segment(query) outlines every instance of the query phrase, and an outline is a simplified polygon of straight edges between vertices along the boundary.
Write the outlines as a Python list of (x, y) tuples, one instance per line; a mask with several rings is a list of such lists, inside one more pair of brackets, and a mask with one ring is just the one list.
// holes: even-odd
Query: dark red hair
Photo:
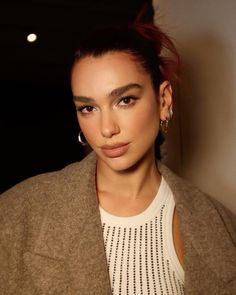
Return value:
[(159, 90), (159, 86), (162, 81), (167, 80), (172, 81), (176, 76), (176, 70), (179, 63), (179, 56), (173, 42), (171, 40), (161, 29), (152, 23), (142, 23), (137, 20), (133, 24), (100, 28), (89, 33), (85, 37), (81, 42), (79, 47), (75, 55), (75, 63), (80, 59), (87, 56), (97, 57), (112, 51), (123, 51), (129, 53), (135, 60), (141, 64), (146, 71), (150, 74), (154, 88)]

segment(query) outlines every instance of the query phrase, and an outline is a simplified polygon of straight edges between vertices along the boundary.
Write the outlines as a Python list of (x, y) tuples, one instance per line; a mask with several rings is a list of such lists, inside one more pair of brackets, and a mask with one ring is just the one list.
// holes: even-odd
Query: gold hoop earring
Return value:
[(86, 146), (88, 143), (82, 140), (82, 135), (84, 138), (82, 131), (79, 131), (78, 138), (79, 143), (83, 146)]

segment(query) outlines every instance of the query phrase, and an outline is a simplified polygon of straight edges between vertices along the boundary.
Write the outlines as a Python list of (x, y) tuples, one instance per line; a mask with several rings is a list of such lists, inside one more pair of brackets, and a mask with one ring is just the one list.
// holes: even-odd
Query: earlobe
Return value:
[(172, 87), (170, 82), (166, 80), (160, 84), (159, 91), (160, 110), (160, 118), (162, 121), (169, 120), (170, 120), (173, 114), (172, 105), (173, 107), (172, 94)]

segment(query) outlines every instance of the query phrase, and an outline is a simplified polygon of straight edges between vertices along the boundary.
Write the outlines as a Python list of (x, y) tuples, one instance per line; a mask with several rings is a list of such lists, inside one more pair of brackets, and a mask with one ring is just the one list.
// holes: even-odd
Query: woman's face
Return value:
[[(110, 52), (98, 57), (85, 57), (78, 61), (74, 66), (72, 72), (72, 90), (77, 111), (77, 115), (80, 127), (86, 139), (91, 147), (96, 153), (98, 157), (98, 161), (113, 170), (118, 171), (123, 171), (133, 167), (138, 163), (148, 158), (154, 158), (154, 143), (159, 130), (160, 115), (163, 121), (168, 111), (168, 107), (167, 100), (163, 99), (163, 93), (155, 93), (150, 76), (142, 67), (138, 62), (134, 60), (130, 54), (123, 52)], [(169, 83), (166, 80), (165, 90), (171, 96)]]

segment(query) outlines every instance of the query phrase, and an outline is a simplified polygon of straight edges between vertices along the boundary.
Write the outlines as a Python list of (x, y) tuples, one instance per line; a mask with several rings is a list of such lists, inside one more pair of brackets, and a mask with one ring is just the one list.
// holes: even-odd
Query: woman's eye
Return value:
[(92, 112), (94, 109), (94, 107), (92, 106), (80, 106), (82, 107), (78, 107), (77, 110), (78, 111), (83, 114), (87, 114)]
[(126, 96), (128, 97), (124, 97), (120, 100), (119, 105), (123, 106), (127, 106), (133, 104), (135, 102), (136, 98), (132, 96)]

